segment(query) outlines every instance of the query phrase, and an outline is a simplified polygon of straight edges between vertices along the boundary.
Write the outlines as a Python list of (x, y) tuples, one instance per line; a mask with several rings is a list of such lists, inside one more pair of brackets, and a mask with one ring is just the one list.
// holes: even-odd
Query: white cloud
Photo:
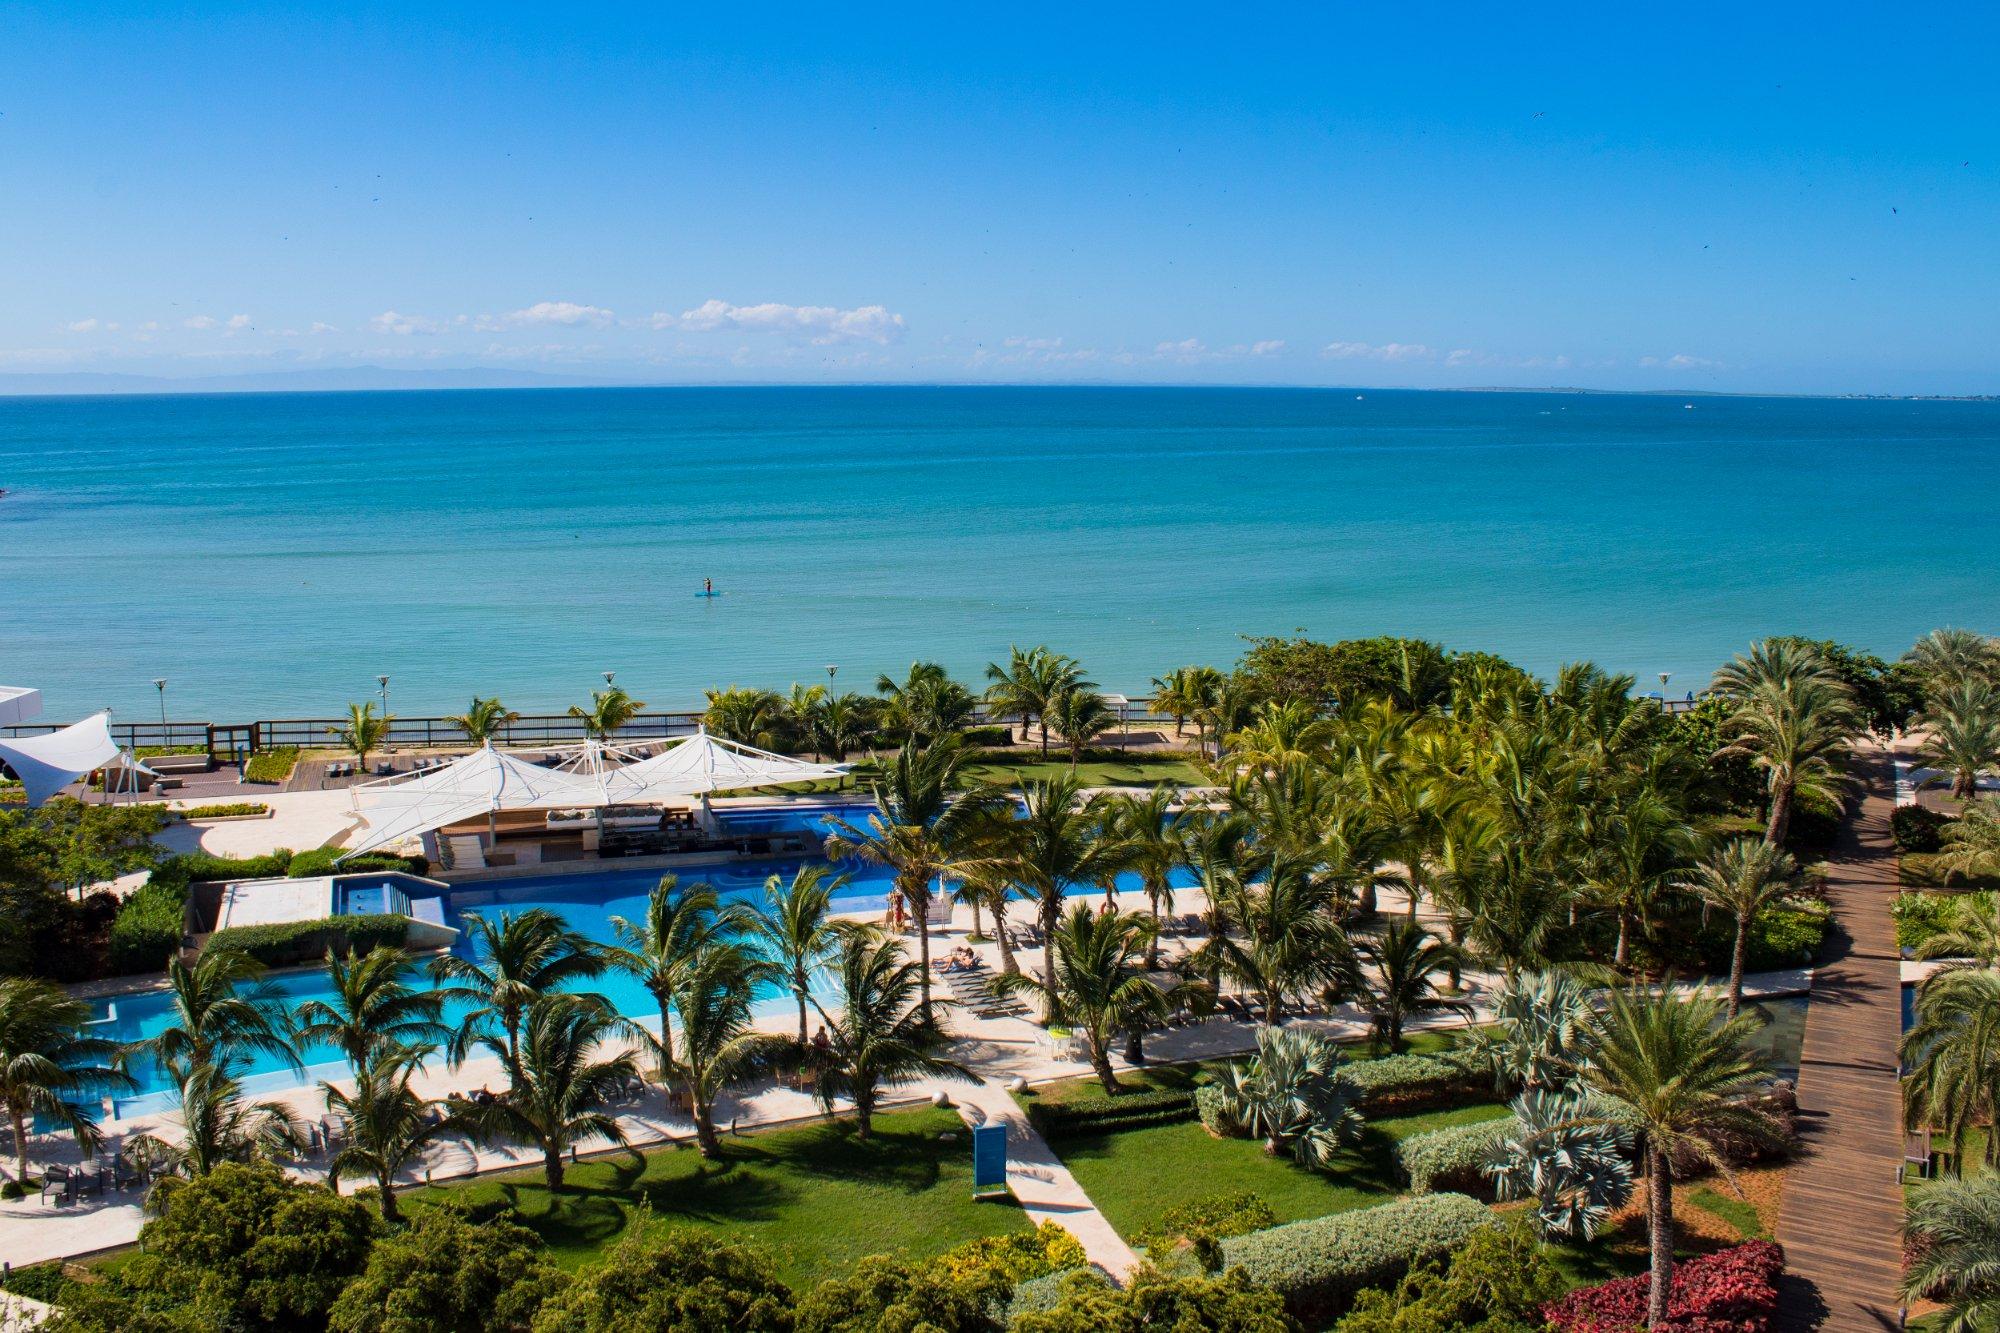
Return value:
[(1286, 340), (1261, 340), (1252, 344), (1249, 350), (1251, 355), (1260, 356), (1275, 355), (1284, 351), (1287, 345)]
[(249, 315), (240, 313), (231, 316), (226, 322), (226, 329), (230, 331), (241, 331), (251, 327), (252, 321)]
[(1321, 349), (1321, 356), (1331, 359), (1367, 359), (1394, 362), (1404, 362), (1433, 359), (1437, 354), (1428, 345), (1393, 343), (1379, 345), (1350, 341), (1332, 342)]
[(1639, 359), (1639, 365), (1648, 368), (1659, 368), (1675, 370), (1706, 370), (1719, 368), (1721, 363), (1712, 359), (1683, 354), (1676, 354), (1669, 357), (1646, 356)]
[(372, 328), (378, 332), (387, 333), (403, 336), (436, 334), (444, 331), (447, 326), (446, 321), (422, 316), (404, 314), (393, 310), (388, 310), (372, 318), (369, 322)]
[(338, 332), (339, 330), (333, 325), (319, 321), (314, 321), (307, 330), (308, 335), (319, 335)]
[(1179, 341), (1167, 341), (1157, 344), (1154, 350), (1155, 356), (1184, 363), (1190, 363), (1205, 359), (1210, 355), (1209, 350), (1199, 339), (1190, 337)]
[(74, 333), (88, 333), (100, 331), (116, 331), (121, 327), (117, 322), (105, 321), (95, 317), (90, 317), (69, 322), (66, 326), (67, 331)]
[(866, 341), (884, 345), (899, 340), (907, 330), (903, 317), (878, 304), (845, 309), (828, 306), (801, 306), (778, 303), (738, 306), (712, 298), (700, 306), (682, 313), (678, 318), (665, 314), (655, 314), (650, 322), (655, 329), (678, 328), (693, 332), (771, 333), (807, 337), (818, 346), (844, 341)]
[(498, 317), (481, 317), (476, 326), (485, 331), (534, 326), (600, 327), (611, 324), (615, 318), (614, 311), (599, 306), (563, 301), (543, 301)]
[(212, 316), (206, 315), (197, 315), (183, 321), (183, 327), (192, 330), (210, 330), (219, 326), (219, 321)]

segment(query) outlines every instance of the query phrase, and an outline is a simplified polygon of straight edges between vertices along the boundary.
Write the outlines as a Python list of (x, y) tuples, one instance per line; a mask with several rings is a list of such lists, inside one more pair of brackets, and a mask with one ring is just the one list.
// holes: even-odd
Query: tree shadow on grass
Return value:
[(540, 1185), (527, 1190), (515, 1183), (506, 1183), (499, 1190), (501, 1201), (519, 1215), (521, 1223), (538, 1234), (552, 1249), (599, 1247), (625, 1230), (629, 1218), (619, 1198), (608, 1191), (566, 1186), (553, 1194)]

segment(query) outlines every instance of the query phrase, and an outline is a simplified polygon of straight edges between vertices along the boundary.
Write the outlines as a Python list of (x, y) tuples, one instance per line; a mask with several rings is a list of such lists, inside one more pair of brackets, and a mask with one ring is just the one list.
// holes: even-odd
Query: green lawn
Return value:
[[(1112, 786), (1203, 785), (1206, 781), (1190, 762), (1176, 755), (1135, 753), (1127, 754), (1101, 748), (1090, 750), (1075, 770), (1079, 781), (1088, 786)], [(1011, 784), (1060, 776), (1071, 772), (1067, 756), (1057, 751), (1046, 762), (1033, 752), (1017, 753), (986, 751), (963, 770), (967, 780)]]
[(1335, 1170), (1323, 1174), (1265, 1154), (1259, 1142), (1214, 1138), (1195, 1120), (1110, 1134), (1065, 1137), (1052, 1145), (1102, 1212), (1127, 1238), (1155, 1223), (1167, 1209), (1212, 1195), (1250, 1189), (1262, 1197), (1283, 1222), (1295, 1221), (1384, 1202), (1402, 1191), (1394, 1165), (1394, 1147), (1401, 1138), (1438, 1128), (1496, 1118), (1507, 1113), (1503, 1105), (1483, 1103), (1443, 1111), (1372, 1119), (1361, 1143), (1343, 1154)]
[(558, 1262), (571, 1269), (588, 1263), (636, 1224), (696, 1227), (763, 1245), (772, 1251), (786, 1280), (799, 1287), (850, 1270), (857, 1259), (878, 1253), (936, 1254), (971, 1239), (1027, 1228), (1026, 1216), (1012, 1203), (971, 1200), (970, 1134), (954, 1111), (925, 1109), (877, 1116), (873, 1142), (859, 1143), (848, 1120), (729, 1138), (727, 1160), (708, 1164), (690, 1147), (649, 1152), (640, 1163), (621, 1155), (572, 1167), (563, 1190), (552, 1198), (538, 1170), (408, 1192), (411, 1206), (451, 1199), (482, 1209), (515, 1208), (550, 1245)]

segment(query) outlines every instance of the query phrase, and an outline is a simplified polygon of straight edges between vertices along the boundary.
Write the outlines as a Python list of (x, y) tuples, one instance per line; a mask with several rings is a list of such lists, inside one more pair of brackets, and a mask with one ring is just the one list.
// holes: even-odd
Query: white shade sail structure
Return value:
[(0, 758), (23, 783), (28, 806), (37, 808), (71, 782), (102, 768), (120, 768), (136, 774), (153, 772), (111, 740), (108, 710), (53, 732), (28, 737), (0, 737)]
[(553, 770), (488, 746), (431, 773), (359, 785), (352, 789), (353, 805), (365, 826), (345, 849), (350, 856), (450, 825), (509, 810), (582, 809), (683, 799), (720, 791), (781, 785), (844, 776), (849, 766), (811, 763), (709, 736), (705, 732), (678, 742), (664, 752), (617, 766), (606, 760), (630, 758), (627, 753), (592, 743), (574, 752), (566, 762)]

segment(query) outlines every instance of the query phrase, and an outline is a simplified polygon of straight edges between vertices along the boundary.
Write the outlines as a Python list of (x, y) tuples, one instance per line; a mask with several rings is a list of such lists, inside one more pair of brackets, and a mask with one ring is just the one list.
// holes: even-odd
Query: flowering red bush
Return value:
[[(1770, 1241), (1754, 1241), (1680, 1263), (1675, 1268), (1666, 1319), (1654, 1333), (1768, 1333), (1778, 1303), (1777, 1280), (1783, 1269), (1783, 1249)], [(1544, 1306), (1543, 1313), (1552, 1328), (1567, 1333), (1623, 1333), (1644, 1328), (1649, 1280), (1645, 1275), (1578, 1289)]]

